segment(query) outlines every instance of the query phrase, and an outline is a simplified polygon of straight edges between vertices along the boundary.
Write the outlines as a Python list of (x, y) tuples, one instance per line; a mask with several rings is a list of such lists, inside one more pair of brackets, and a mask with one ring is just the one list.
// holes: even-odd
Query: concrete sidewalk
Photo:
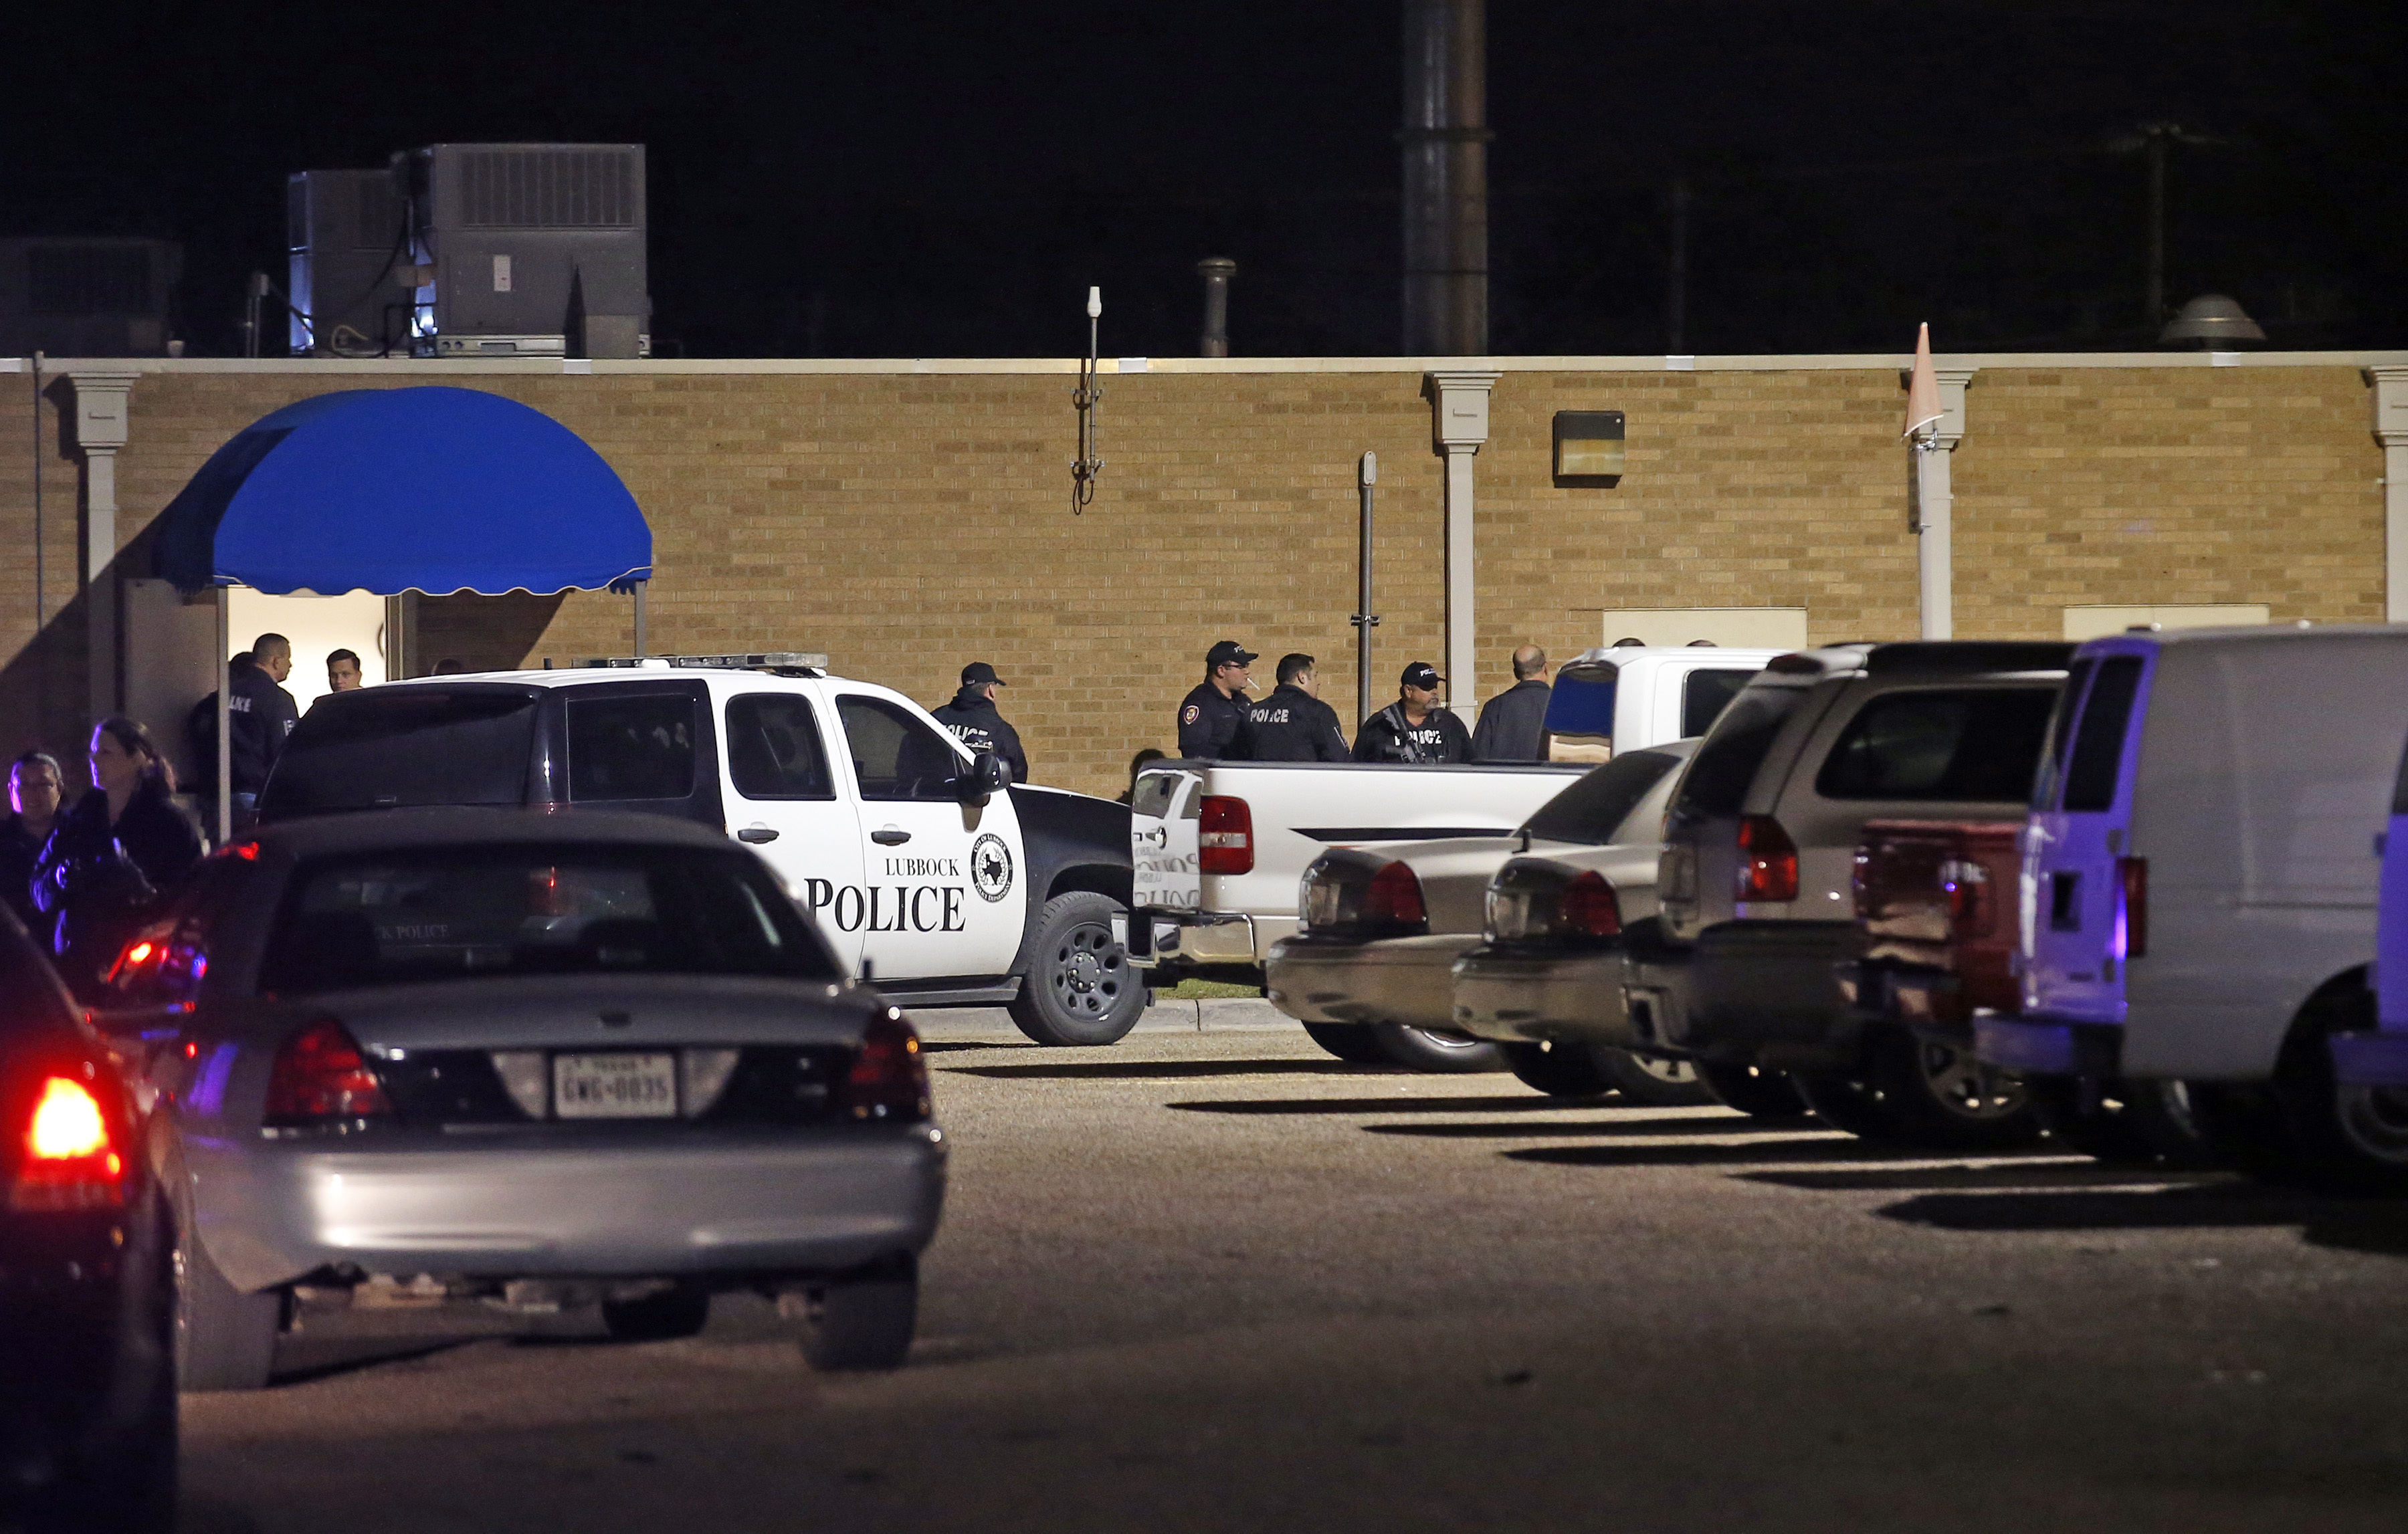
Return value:
[[(1144, 1012), (1131, 1033), (1223, 1033), (1247, 1031), (1298, 1030), (1299, 1025), (1259, 998), (1161, 999)], [(912, 1011), (908, 1015), (924, 1039), (933, 1041), (1026, 1040), (1003, 1008), (956, 1008)]]

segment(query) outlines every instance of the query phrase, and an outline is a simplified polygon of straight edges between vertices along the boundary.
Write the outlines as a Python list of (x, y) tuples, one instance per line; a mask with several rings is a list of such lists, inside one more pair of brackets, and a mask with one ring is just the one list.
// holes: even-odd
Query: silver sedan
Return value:
[(939, 1226), (947, 1148), (933, 1117), (921, 1044), (900, 1013), (845, 978), (764, 864), (712, 831), (666, 818), (429, 809), (280, 824), (224, 850), (116, 962), (102, 1023), (145, 1068), (161, 1104), (150, 1146), (179, 1227), (179, 1344), (185, 1389), (258, 1389), (297, 1306), (410, 1300), (542, 1312), (595, 1304), (614, 1336), (660, 1339), (699, 1330), (714, 1292), (757, 1290), (800, 1323), (805, 1355), (822, 1368), (892, 1368), (908, 1351), (916, 1313), (917, 1259)]

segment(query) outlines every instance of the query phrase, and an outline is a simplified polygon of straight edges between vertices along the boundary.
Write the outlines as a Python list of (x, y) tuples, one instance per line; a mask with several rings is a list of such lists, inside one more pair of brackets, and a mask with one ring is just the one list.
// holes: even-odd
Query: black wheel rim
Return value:
[(1081, 923), (1064, 933), (1049, 956), (1047, 988), (1056, 1006), (1067, 1014), (1082, 1019), (1099, 1020), (1110, 1015), (1133, 988), (1125, 949), (1113, 940), (1109, 928), (1099, 923)]
[(1917, 1061), (1922, 1080), (1934, 1101), (1957, 1117), (1988, 1123), (2011, 1116), (2025, 1108), (2026, 1091), (2019, 1078), (1982, 1064), (1971, 1053), (1930, 1040), (1918, 1041)]

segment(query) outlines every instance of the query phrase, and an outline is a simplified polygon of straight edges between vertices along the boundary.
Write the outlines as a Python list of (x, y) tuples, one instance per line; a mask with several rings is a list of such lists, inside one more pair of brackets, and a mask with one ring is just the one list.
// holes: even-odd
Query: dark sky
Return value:
[[(198, 353), (234, 351), (243, 273), (281, 269), (281, 180), (288, 170), (380, 164), (392, 151), (440, 140), (638, 140), (650, 146), (653, 330), (662, 351), (694, 355), (1062, 355), (1082, 347), (1084, 286), (1105, 287), (1107, 354), (1178, 354), (1195, 350), (1200, 255), (1236, 257), (1232, 338), (1241, 354), (1379, 354), (1398, 349), (1398, 11), (1394, 0), (928, 3), (284, 3), (280, 0), (0, 7), (0, 234), (150, 233), (186, 245), (179, 328)], [(2139, 122), (2175, 120), (2215, 140), (2174, 156), (2168, 294), (2235, 294), (2284, 346), (2408, 344), (2408, 7), (2396, 0), (1961, 0), (1899, 5), (1864, 0), (1490, 0), (1494, 349), (1501, 353), (1663, 351), (1668, 187), (1678, 170), (1695, 186), (1687, 351), (1899, 351), (1928, 318), (1943, 351), (2143, 345), (2142, 162), (2105, 146)]]

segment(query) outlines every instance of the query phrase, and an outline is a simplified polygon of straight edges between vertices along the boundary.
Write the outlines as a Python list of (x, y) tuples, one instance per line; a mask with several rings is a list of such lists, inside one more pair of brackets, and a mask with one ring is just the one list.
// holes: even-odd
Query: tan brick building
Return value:
[[(1502, 687), (1508, 650), (1528, 640), (1563, 654), (1602, 641), (1605, 611), (1731, 607), (1803, 609), (1814, 640), (1907, 638), (1918, 632), (1916, 539), (1907, 526), (1908, 454), (1899, 442), (1903, 357), (1160, 361), (1105, 379), (1100, 491), (1082, 515), (1070, 509), (1073, 365), (1068, 362), (654, 362), (495, 363), (167, 360), (0, 365), (0, 747), (72, 746), (91, 714), (77, 373), (132, 373), (115, 466), (117, 571), (147, 576), (149, 523), (216, 447), (267, 410), (322, 391), (436, 381), (490, 389), (546, 411), (585, 437), (625, 479), (656, 534), (649, 647), (657, 652), (824, 649), (838, 669), (939, 702), (967, 659), (994, 660), (1041, 781), (1112, 793), (1137, 747), (1170, 744), (1172, 709), (1214, 638), (1322, 656), (1326, 695), (1345, 712), (1353, 700), (1357, 455), (1379, 453), (1376, 697), (1408, 659), (1444, 661), (1444, 510), (1425, 375), (1434, 366), (1494, 369), (1488, 436), (1476, 459), (1477, 697)], [(2381, 620), (2387, 614), (2386, 452), (2375, 428), (2378, 399), (2408, 415), (2408, 353), (1943, 356), (1942, 369), (1971, 370), (1954, 467), (1956, 632), (1959, 638), (2057, 637), (2066, 607), (2263, 603), (2274, 620)], [(456, 654), (483, 668), (628, 651), (629, 599), (576, 593), (564, 597), (429, 598), (419, 603), (414, 655)], [(1625, 411), (1628, 466), (1617, 488), (1557, 488), (1551, 471), (1551, 420), (1561, 409)]]

